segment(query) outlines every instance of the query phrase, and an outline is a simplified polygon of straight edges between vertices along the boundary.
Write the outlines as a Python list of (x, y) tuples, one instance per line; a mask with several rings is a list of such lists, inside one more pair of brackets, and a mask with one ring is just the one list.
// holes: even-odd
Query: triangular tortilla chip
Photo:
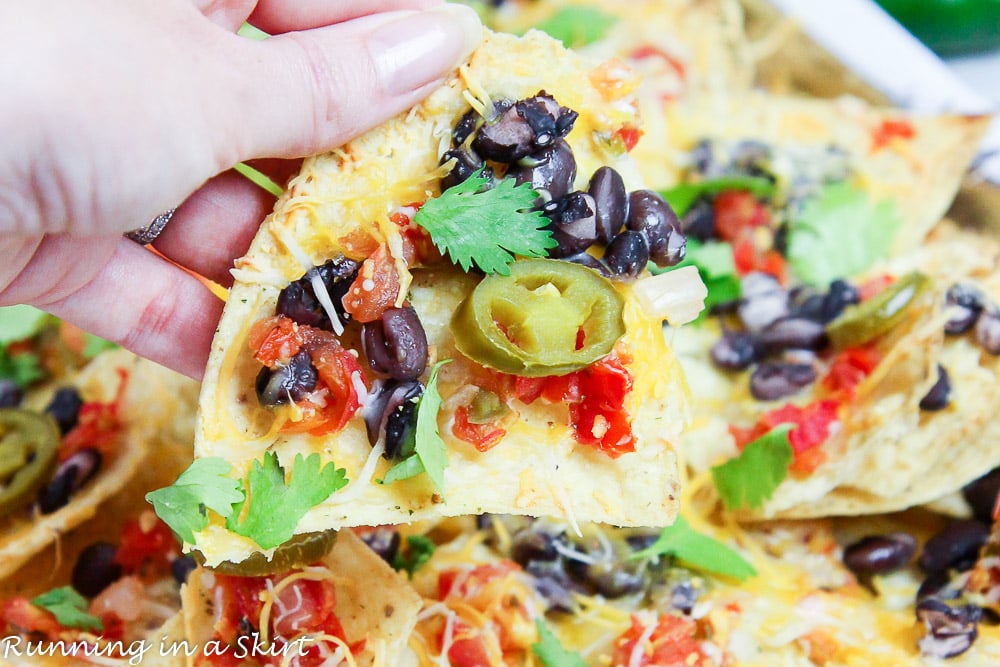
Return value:
[[(457, 353), (449, 326), (453, 312), (479, 279), (446, 262), (410, 272), (401, 259), (402, 239), (388, 214), (439, 193), (439, 159), (459, 118), (482, 99), (523, 99), (543, 90), (580, 115), (567, 138), (578, 164), (576, 188), (581, 188), (599, 166), (610, 164), (622, 173), (630, 190), (638, 187), (632, 163), (611, 136), (636, 122), (632, 79), (621, 65), (599, 65), (565, 49), (548, 37), (534, 31), (522, 38), (492, 33), (455, 77), (416, 108), (333, 153), (308, 159), (234, 271), (237, 281), (230, 294), (204, 378), (195, 457), (221, 457), (235, 466), (234, 476), (242, 476), (266, 452), (274, 452), (287, 470), (296, 454), (317, 454), (347, 471), (348, 485), (308, 511), (294, 530), (298, 533), (348, 526), (406, 522), (445, 515), (491, 512), (557, 515), (629, 525), (669, 525), (676, 511), (676, 464), (670, 441), (681, 422), (677, 366), (659, 334), (661, 317), (647, 317), (629, 283), (614, 283), (625, 304), (625, 334), (618, 346), (635, 383), (625, 400), (637, 451), (613, 458), (596, 448), (576, 442), (565, 405), (541, 401), (516, 405), (517, 416), (503, 422), (506, 435), (499, 444), (484, 452), (452, 435), (453, 414), (482, 368)], [(433, 360), (454, 360), (440, 370), (439, 390), (444, 402), (436, 421), (446, 446), (447, 465), (440, 490), (424, 474), (390, 484), (378, 484), (392, 465), (372, 451), (361, 416), (354, 416), (341, 431), (329, 436), (282, 432), (274, 411), (262, 408), (254, 394), (255, 377), (262, 368), (247, 345), (252, 326), (274, 316), (278, 292), (312, 266), (350, 249), (360, 236), (387, 242), (402, 276), (401, 296), (410, 300), (425, 328)], [(261, 547), (225, 529), (215, 517), (207, 528), (194, 535), (210, 566), (224, 560), (238, 562)]]
[[(351, 654), (357, 666), (396, 665), (414, 627), (422, 600), (403, 579), (349, 529), (339, 533), (331, 551), (317, 564), (273, 576), (266, 590), (279, 592), (297, 580), (333, 582), (336, 602), (333, 612), (345, 635), (338, 641), (326, 640), (307, 619), (293, 622), (311, 630), (296, 637), (285, 636), (288, 660), (322, 643), (325, 654), (334, 655), (340, 650), (341, 660)], [(262, 646), (279, 646), (270, 642), (276, 626), (269, 626), (270, 636), (264, 637), (261, 618), (247, 618), (248, 623), (258, 631), (259, 645), (243, 637), (232, 645), (216, 637), (217, 623), (237, 623), (240, 619), (219, 619), (223, 611), (216, 606), (226, 597), (216, 587), (214, 573), (199, 569), (192, 572), (182, 592), (186, 642), (197, 653), (205, 650), (220, 653), (230, 653), (229, 657), (251, 660), (256, 650), (258, 657), (264, 655)], [(264, 594), (263, 600), (272, 624), (281, 623), (287, 611), (275, 602), (275, 596)], [(197, 656), (191, 656), (187, 664), (194, 665)], [(290, 618), (302, 611), (292, 610)]]

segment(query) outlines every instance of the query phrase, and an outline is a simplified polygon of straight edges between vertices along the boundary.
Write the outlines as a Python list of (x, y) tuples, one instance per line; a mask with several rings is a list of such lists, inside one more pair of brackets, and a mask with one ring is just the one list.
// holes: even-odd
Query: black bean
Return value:
[(482, 117), (475, 109), (470, 109), (459, 119), (454, 128), (452, 134), (452, 146), (457, 147), (465, 143), (466, 139), (475, 131)]
[(917, 603), (916, 610), (917, 619), (925, 624), (926, 633), (918, 643), (921, 654), (943, 659), (954, 657), (968, 650), (978, 635), (978, 623), (982, 617), (982, 610), (974, 605), (959, 605), (951, 606), (940, 600), (933, 597), (929, 597)]
[(745, 332), (731, 331), (726, 331), (721, 339), (713, 345), (710, 352), (711, 358), (716, 365), (727, 370), (743, 370), (749, 367), (756, 359), (756, 348), (754, 338), (751, 334)]
[(418, 381), (407, 381), (403, 382), (389, 381), (383, 389), (384, 402), (379, 423), (379, 431), (373, 433), (369, 425), (369, 437), (373, 443), (377, 441), (378, 433), (384, 433), (385, 457), (390, 460), (403, 460), (413, 453), (416, 424), (416, 415), (417, 405), (425, 390)]
[(790, 317), (785, 317), (774, 321), (761, 332), (759, 339), (761, 346), (767, 353), (772, 354), (788, 349), (809, 350), (818, 350), (825, 346), (827, 342), (824, 325), (809, 319)]
[(547, 601), (551, 609), (566, 612), (572, 612), (578, 606), (573, 597), (573, 592), (586, 592), (584, 588), (568, 576), (560, 561), (544, 561), (534, 560), (528, 562), (524, 567), (525, 571), (531, 576), (533, 586), (540, 596)]
[(554, 142), (552, 146), (515, 165), (507, 172), (507, 176), (513, 177), (518, 185), (528, 182), (533, 190), (547, 192), (543, 197), (549, 200), (562, 198), (572, 190), (577, 168), (576, 162), (569, 144), (561, 139)]
[(581, 192), (573, 192), (559, 199), (547, 202), (541, 211), (551, 222), (548, 227), (558, 245), (554, 248), (549, 249), (549, 257), (563, 258), (581, 253), (591, 246), (598, 238), (596, 215), (596, 204), (589, 194)]
[(981, 348), (990, 354), (995, 355), (1000, 355), (1000, 312), (994, 306), (983, 310), (978, 319), (975, 326), (975, 333), (977, 342)]
[(919, 602), (928, 597), (935, 597), (939, 599), (953, 599), (957, 598), (960, 592), (960, 586), (953, 585), (951, 575), (946, 571), (929, 573), (919, 586), (916, 596), (916, 601)]
[(424, 329), (415, 310), (409, 306), (401, 308), (387, 308), (378, 320), (364, 324), (362, 328), (362, 338), (363, 348), (370, 367), (375, 372), (389, 376), (396, 380), (415, 380), (425, 370), (428, 357), (428, 346)]
[(57, 390), (45, 410), (57, 423), (61, 433), (65, 434), (76, 426), (78, 422), (79, 412), (83, 404), (82, 398), (77, 390), (71, 387), (65, 387)]
[(41, 513), (46, 514), (54, 512), (67, 505), (74, 493), (82, 487), (97, 474), (101, 467), (102, 460), (99, 452), (91, 447), (81, 450), (62, 463), (57, 469), (51, 481), (40, 490), (38, 498), (38, 506)]
[(702, 139), (695, 145), (690, 154), (692, 166), (700, 174), (706, 175), (710, 173), (718, 171), (720, 168), (715, 157), (715, 151), (713, 141), (706, 139)]
[(734, 168), (740, 172), (768, 173), (765, 169), (766, 164), (771, 158), (771, 149), (769, 145), (763, 142), (755, 140), (744, 140), (737, 143), (731, 150), (731, 161)]
[(843, 553), (843, 563), (855, 574), (881, 574), (896, 571), (907, 565), (916, 552), (917, 543), (914, 537), (907, 533), (894, 533), (886, 535), (875, 535), (867, 536), (847, 546)]
[(860, 292), (857, 288), (843, 280), (838, 279), (831, 282), (828, 293), (824, 297), (820, 321), (825, 324), (831, 322), (842, 314), (847, 306), (860, 303)]
[(265, 366), (259, 371), (255, 384), (255, 389), (260, 404), (267, 407), (273, 407), (287, 403), (300, 401), (307, 394), (315, 389), (318, 377), (317, 369), (313, 366), (309, 353), (305, 350), (301, 350), (291, 359), (287, 365), (279, 365), (272, 369)]
[(606, 278), (612, 277), (611, 270), (604, 262), (584, 252), (578, 254), (562, 258), (565, 261), (573, 262), (592, 269), (596, 271)]
[(441, 159), (441, 165), (454, 158), (455, 162), (449, 173), (441, 179), (441, 189), (445, 190), (465, 181), (479, 170), (483, 170), (481, 176), (487, 180), (486, 189), (493, 186), (494, 176), (492, 169), (485, 165), (484, 161), (470, 149), (465, 147), (458, 147), (445, 152)]
[(89, 598), (95, 597), (111, 584), (118, 580), (123, 575), (122, 566), (115, 561), (117, 547), (110, 543), (102, 541), (91, 544), (83, 549), (78, 556), (71, 575), (71, 582), (74, 589), (82, 595)]
[(738, 312), (745, 327), (752, 332), (759, 332), (776, 320), (787, 315), (789, 311), (788, 295), (777, 280), (771, 275), (759, 272), (753, 272), (741, 278), (741, 291), (742, 297)]
[(506, 110), (485, 122), (477, 131), (472, 143), (473, 148), (482, 158), (510, 164), (534, 151), (534, 132), (525, 119), (519, 115), (514, 107), (510, 106)]
[(950, 392), (951, 388), (949, 376), (946, 370), (942, 365), (938, 364), (937, 369), (938, 376), (936, 381), (919, 403), (919, 409), (927, 411), (937, 411), (946, 407), (950, 401)]
[(362, 534), (361, 538), (370, 548), (386, 562), (392, 564), (399, 550), (401, 539), (399, 532), (392, 528), (380, 527)]
[(945, 302), (950, 314), (949, 318), (944, 327), (946, 335), (958, 335), (964, 333), (973, 327), (986, 304), (986, 298), (979, 289), (971, 285), (955, 284), (948, 289), (945, 296)]
[(703, 243), (715, 239), (717, 235), (714, 206), (709, 199), (703, 197), (696, 200), (683, 217), (681, 221), (681, 230), (686, 237), (694, 238)]
[(929, 573), (943, 571), (950, 569), (965, 570), (973, 565), (978, 556), (979, 550), (987, 540), (989, 533), (989, 525), (974, 519), (954, 521), (930, 538), (925, 544), (919, 562), (920, 568)]
[(780, 223), (774, 233), (772, 243), (773, 249), (778, 253), (784, 257), (788, 256), (789, 231), (790, 232), (788, 221)]
[(645, 239), (640, 233), (626, 230), (616, 236), (606, 250), (603, 259), (611, 271), (613, 276), (627, 278), (635, 278), (644, 270), (649, 260), (649, 250)]
[(288, 317), (297, 323), (329, 330), (333, 328), (328, 315), (317, 298), (312, 283), (312, 278), (317, 275), (325, 287), (334, 307), (336, 313), (342, 322), (349, 320), (351, 316), (344, 310), (342, 300), (357, 276), (359, 263), (344, 256), (339, 256), (307, 271), (303, 277), (289, 284), (279, 295), (276, 307), (276, 313)]
[(553, 543), (556, 537), (545, 531), (533, 526), (514, 534), (511, 541), (511, 559), (523, 566), (530, 561), (554, 561), (560, 556)]
[(756, 400), (775, 400), (791, 396), (813, 383), (816, 378), (816, 373), (811, 365), (773, 361), (762, 362), (752, 373), (750, 380), (750, 393)]
[(21, 402), (23, 398), (23, 394), (17, 384), (11, 380), (6, 378), (0, 378), (0, 408), (17, 407)]
[(534, 134), (534, 143), (536, 148), (543, 148), (552, 144), (556, 139), (564, 137), (570, 132), (578, 116), (577, 112), (559, 105), (554, 98), (541, 91), (534, 96), (517, 102), (514, 106), (518, 114), (528, 123)]
[(622, 228), (625, 223), (628, 210), (628, 197), (622, 177), (617, 171), (610, 167), (604, 166), (595, 171), (588, 186), (588, 193), (593, 197), (596, 206), (597, 240), (606, 246)]
[(192, 571), (197, 568), (197, 563), (193, 556), (189, 554), (177, 556), (171, 563), (171, 573), (175, 581), (179, 584), (184, 584)]
[(629, 535), (625, 538), (626, 543), (632, 551), (636, 552), (641, 551), (650, 547), (659, 539), (661, 533), (654, 532), (652, 533), (641, 533)]
[(671, 589), (670, 598), (670, 606), (675, 609), (685, 614), (690, 614), (698, 600), (699, 594), (694, 585), (689, 578), (674, 584)]
[(673, 266), (685, 257), (686, 244), (682, 238), (672, 238), (683, 236), (680, 231), (680, 223), (672, 208), (658, 193), (648, 190), (638, 190), (629, 194), (628, 212), (626, 222), (627, 229), (643, 234), (649, 246), (650, 259), (660, 267)]
[(990, 523), (1000, 490), (1000, 468), (996, 468), (968, 484), (962, 490), (962, 495), (971, 508), (975, 518), (986, 523)]

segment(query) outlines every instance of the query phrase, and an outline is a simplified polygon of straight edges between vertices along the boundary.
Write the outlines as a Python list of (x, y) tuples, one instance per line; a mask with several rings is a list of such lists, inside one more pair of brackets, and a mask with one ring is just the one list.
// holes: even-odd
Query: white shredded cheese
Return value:
[(317, 271), (310, 277), (310, 283), (317, 298), (331, 322), (335, 334), (339, 336), (344, 333), (344, 327), (337, 313), (331, 297), (325, 285)]

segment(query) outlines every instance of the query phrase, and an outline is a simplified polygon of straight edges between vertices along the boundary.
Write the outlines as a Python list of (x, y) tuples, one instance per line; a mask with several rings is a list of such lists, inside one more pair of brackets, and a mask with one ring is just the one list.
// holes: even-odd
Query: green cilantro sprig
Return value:
[(637, 559), (650, 558), (665, 555), (673, 557), (694, 569), (730, 577), (743, 581), (757, 574), (755, 569), (736, 552), (720, 542), (693, 530), (683, 517), (678, 517), (674, 524), (663, 529), (657, 541), (647, 548), (633, 554), (630, 558)]
[(610, 15), (593, 6), (582, 4), (563, 7), (534, 27), (539, 30), (562, 42), (567, 48), (579, 48), (602, 39), (613, 24), (617, 21), (617, 17)]
[(887, 200), (873, 203), (865, 192), (847, 182), (837, 182), (825, 186), (817, 198), (809, 200), (799, 214), (788, 223), (788, 258), (798, 278), (809, 284), (825, 287), (833, 280), (858, 275), (889, 254), (893, 242), (902, 224), (902, 219), (893, 201)]
[(399, 549), (395, 555), (392, 563), (394, 569), (406, 571), (410, 580), (417, 570), (429, 561), (435, 550), (435, 545), (429, 538), (420, 535), (407, 536), (405, 554), (403, 549)]
[(41, 367), (38, 357), (34, 354), (27, 352), (11, 355), (5, 344), (0, 344), (0, 379), (9, 379), (22, 389), (45, 377), (45, 373)]
[(187, 543), (195, 544), (194, 533), (204, 529), (208, 524), (207, 510), (211, 509), (225, 519), (228, 529), (252, 540), (265, 549), (274, 548), (291, 539), (297, 524), (308, 511), (348, 483), (345, 469), (338, 469), (332, 462), (321, 467), (320, 455), (315, 453), (306, 458), (299, 454), (294, 459), (289, 478), (286, 483), (286, 472), (273, 452), (266, 452), (263, 462), (254, 460), (245, 485), (243, 481), (229, 477), (233, 466), (219, 457), (197, 458), (173, 485), (149, 493), (146, 497), (162, 520)]
[(788, 474), (788, 469), (793, 459), (793, 451), (787, 435), (794, 426), (790, 424), (781, 424), (747, 445), (739, 455), (720, 465), (712, 467), (711, 472), (716, 488), (725, 506), (730, 510), (742, 508), (757, 509), (772, 496), (775, 490)]
[(578, 654), (569, 651), (563, 647), (557, 638), (541, 619), (536, 619), (535, 623), (538, 631), (540, 641), (531, 645), (532, 652), (536, 655), (545, 667), (586, 667), (586, 664)]
[(443, 497), (445, 491), (444, 478), (444, 471), (448, 464), (446, 445), (441, 438), (438, 430), (437, 417), (442, 402), (442, 398), (437, 388), (437, 379), (440, 368), (451, 360), (442, 360), (432, 368), (425, 391), (417, 406), (417, 419), (415, 433), (415, 453), (388, 470), (383, 480), (386, 484), (396, 481), (410, 478), (425, 472)]
[(500, 179), (494, 188), (482, 189), (488, 183), (481, 170), (466, 180), (444, 191), (439, 197), (428, 200), (414, 216), (414, 222), (426, 230), (439, 250), (447, 255), (466, 272), (474, 265), (486, 273), (509, 274), (508, 264), (515, 260), (514, 254), (529, 257), (545, 257), (548, 249), (558, 245), (546, 228), (549, 222), (540, 211), (532, 210), (537, 195), (527, 183), (515, 187), (514, 178)]
[(99, 632), (103, 630), (103, 624), (100, 618), (87, 614), (88, 603), (86, 599), (70, 586), (64, 586), (39, 595), (30, 601), (32, 605), (46, 610), (53, 614), (61, 626), (68, 628), (74, 628)]

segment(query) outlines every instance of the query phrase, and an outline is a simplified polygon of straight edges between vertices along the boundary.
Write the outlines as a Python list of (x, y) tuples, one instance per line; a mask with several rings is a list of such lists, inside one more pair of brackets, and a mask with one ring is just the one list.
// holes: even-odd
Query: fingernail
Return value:
[(388, 92), (394, 95), (406, 94), (442, 76), (454, 68), (472, 52), (482, 39), (482, 26), (476, 12), (465, 6), (447, 3), (439, 7), (408, 15), (377, 28), (369, 38), (369, 45), (376, 68)]

